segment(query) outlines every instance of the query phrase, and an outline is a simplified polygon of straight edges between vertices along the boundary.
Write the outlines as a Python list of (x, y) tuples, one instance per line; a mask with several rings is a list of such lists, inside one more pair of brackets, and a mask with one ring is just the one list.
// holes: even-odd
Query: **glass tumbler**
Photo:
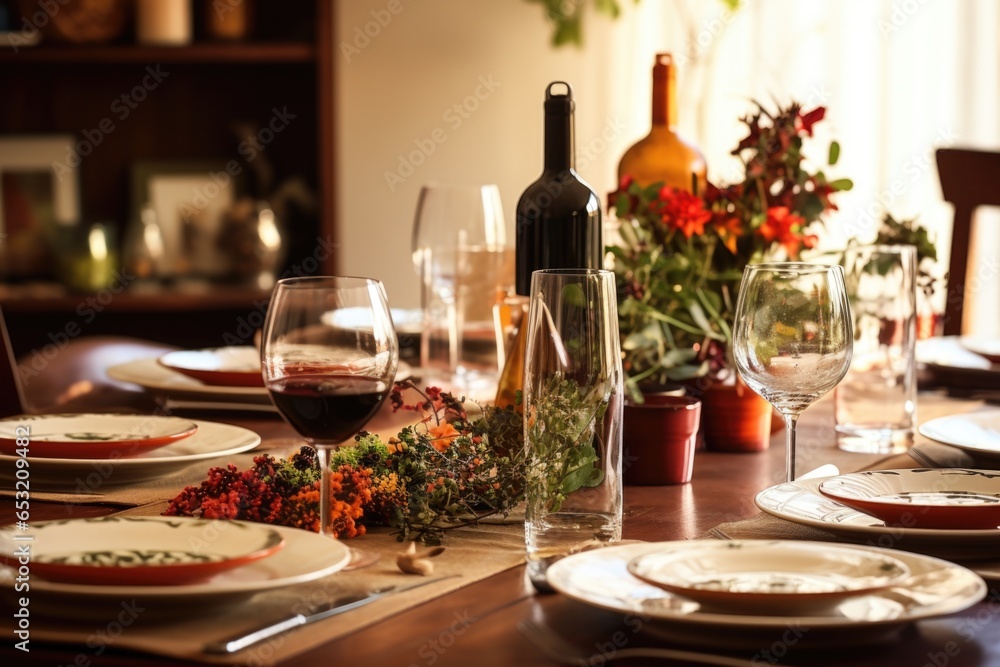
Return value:
[(854, 353), (849, 373), (835, 391), (835, 410), (838, 447), (846, 451), (886, 454), (904, 452), (913, 442), (916, 405), (916, 372), (915, 349), (917, 330), (916, 252), (913, 245), (854, 247), (845, 254), (845, 279), (853, 315)]
[(568, 269), (537, 271), (532, 274), (525, 360), (524, 404), (526, 463), (526, 540), (529, 576), (537, 589), (548, 589), (544, 574), (551, 562), (581, 549), (622, 539), (622, 463), (623, 374), (621, 362), (614, 273), (603, 270)]

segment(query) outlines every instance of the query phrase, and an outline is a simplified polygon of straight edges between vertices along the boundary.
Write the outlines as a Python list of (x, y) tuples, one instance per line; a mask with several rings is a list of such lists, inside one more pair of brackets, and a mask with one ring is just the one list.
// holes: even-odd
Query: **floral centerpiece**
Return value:
[[(748, 133), (731, 153), (743, 160), (744, 180), (727, 186), (708, 185), (703, 193), (692, 193), (659, 184), (639, 184), (625, 174), (612, 201), (621, 222), (619, 244), (611, 246), (618, 285), (619, 320), (628, 390), (635, 400), (640, 398), (639, 383), (658, 383), (704, 377), (723, 378), (733, 366), (728, 356), (733, 316), (742, 269), (750, 262), (796, 260), (802, 251), (816, 246), (815, 226), (828, 211), (837, 209), (830, 197), (853, 186), (848, 179), (829, 180), (823, 171), (809, 171), (802, 146), (826, 113), (822, 106), (805, 113), (797, 102), (771, 112), (759, 105), (745, 120)], [(840, 146), (834, 141), (826, 152), (828, 165), (836, 165)]]
[[(432, 387), (425, 391), (408, 382), (398, 383), (390, 397), (394, 410), (413, 411), (419, 420), (385, 443), (377, 436), (362, 432), (357, 436), (355, 446), (342, 448), (331, 457), (334, 527), (338, 537), (353, 537), (364, 534), (367, 527), (388, 526), (395, 529), (399, 539), (438, 543), (446, 531), (473, 523), (492, 515), (506, 516), (523, 497), (524, 479), (522, 416), (512, 408), (500, 409), (487, 405), (476, 419), (470, 418), (462, 402)], [(319, 531), (319, 510), (320, 472), (313, 449), (306, 446), (287, 460), (279, 460), (265, 454), (254, 458), (254, 467), (240, 472), (234, 465), (212, 468), (201, 485), (186, 487), (167, 508), (165, 515), (258, 521)]]

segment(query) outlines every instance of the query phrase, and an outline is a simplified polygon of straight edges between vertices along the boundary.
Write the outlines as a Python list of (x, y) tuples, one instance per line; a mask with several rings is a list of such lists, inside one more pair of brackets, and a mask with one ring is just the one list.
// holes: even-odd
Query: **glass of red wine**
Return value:
[(398, 343), (382, 283), (373, 279), (350, 277), (304, 277), (280, 280), (274, 288), (263, 330), (261, 355), (263, 378), (272, 401), (283, 417), (316, 451), (321, 471), (320, 513), (322, 534), (334, 537), (331, 514), (330, 453), (347, 443), (372, 418), (391, 391), (398, 363)]

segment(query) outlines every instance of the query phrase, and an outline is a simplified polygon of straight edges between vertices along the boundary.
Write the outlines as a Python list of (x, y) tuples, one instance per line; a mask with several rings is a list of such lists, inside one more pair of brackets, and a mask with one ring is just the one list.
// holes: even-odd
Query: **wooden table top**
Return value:
[[(627, 642), (631, 647), (651, 644), (619, 616), (592, 609), (557, 595), (536, 594), (526, 579), (523, 565), (453, 592), (283, 663), (296, 666), (359, 665), (444, 666), (487, 665), (529, 667), (554, 664), (520, 634), (515, 626), (523, 619), (544, 620), (584, 647), (594, 649), (593, 665), (605, 664), (604, 655)], [(752, 500), (758, 491), (784, 479), (783, 432), (778, 432), (768, 451), (756, 454), (697, 453), (692, 484), (666, 487), (625, 487), (624, 538), (653, 541), (697, 538), (721, 523), (750, 517), (758, 512)], [(759, 652), (726, 653), (755, 665), (775, 664), (809, 666), (845, 665), (881, 667), (889, 666), (976, 667), (1000, 665), (1000, 601), (994, 598), (953, 616), (921, 622), (905, 629), (899, 638), (886, 644), (859, 648), (787, 653), (783, 647), (762, 646)], [(844, 470), (869, 466), (874, 457), (847, 458), (834, 449), (830, 403), (825, 400), (805, 413), (799, 424), (800, 472), (835, 459)], [(5, 665), (164, 665), (181, 663), (147, 656), (105, 654), (98, 656), (86, 649), (72, 650), (33, 646), (29, 657), (13, 649), (10, 632), (0, 652)], [(269, 437), (292, 435), (287, 426), (273, 418), (235, 420)], [(32, 520), (65, 516), (65, 506), (32, 502)], [(106, 514), (109, 510), (95, 507), (73, 507), (73, 516)], [(13, 501), (1, 501), (3, 524), (12, 522)], [(652, 664), (623, 659), (615, 664)]]

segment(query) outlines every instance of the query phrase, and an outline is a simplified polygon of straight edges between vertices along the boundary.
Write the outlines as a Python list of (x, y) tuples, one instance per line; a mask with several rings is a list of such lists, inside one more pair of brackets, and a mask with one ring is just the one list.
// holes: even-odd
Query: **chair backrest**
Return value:
[(0, 417), (7, 417), (24, 413), (26, 404), (13, 351), (10, 342), (2, 311), (0, 309)]
[(944, 199), (953, 204), (955, 209), (947, 286), (946, 304), (944, 318), (944, 335), (961, 335), (971, 229), (974, 211), (981, 206), (1000, 206), (1000, 153), (963, 149), (944, 148), (936, 150), (936, 161)]

